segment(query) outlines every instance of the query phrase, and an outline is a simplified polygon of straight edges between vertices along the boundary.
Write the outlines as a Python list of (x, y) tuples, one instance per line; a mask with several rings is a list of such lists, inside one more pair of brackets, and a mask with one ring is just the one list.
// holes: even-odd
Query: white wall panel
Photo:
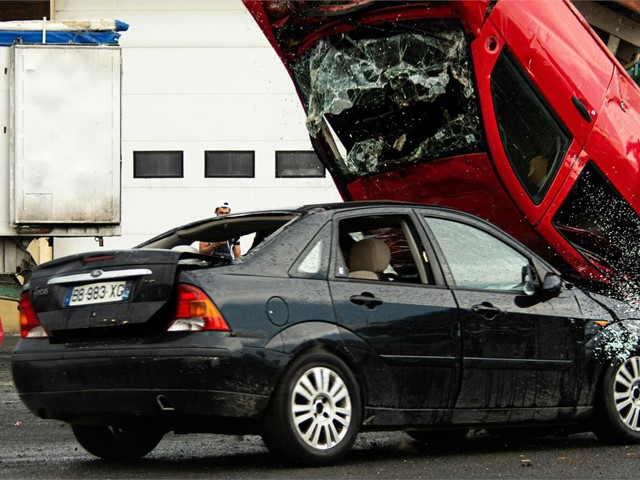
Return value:
[(294, 140), (306, 137), (305, 116), (299, 109), (294, 109), (294, 100), (288, 96), (278, 95), (220, 95), (200, 95), (124, 96), (123, 101), (123, 141), (134, 141), (160, 139), (164, 141), (217, 140), (237, 141)]
[(135, 95), (188, 93), (189, 94), (225, 93), (232, 94), (246, 93), (263, 94), (289, 94), (293, 92), (292, 83), (282, 64), (271, 48), (188, 48), (150, 49), (128, 48), (123, 51), (123, 60), (127, 67), (124, 94)]
[[(120, 222), (120, 81), (121, 54), (119, 48), (37, 45), (16, 45), (14, 49), (13, 81), (14, 85), (14, 154), (12, 158), (14, 203), (12, 221), (18, 224), (112, 224)], [(59, 167), (66, 162), (66, 170)]]
[[(305, 117), (289, 76), (258, 27), (239, 0), (55, 0), (56, 19), (82, 19), (115, 18), (131, 25), (121, 38), (123, 64), (122, 145), (122, 237), (104, 238), (104, 248), (124, 248), (133, 246), (171, 227), (213, 215), (213, 205), (223, 197), (232, 203), (234, 212), (340, 200), (331, 178), (275, 179), (275, 152), (279, 150), (312, 150), (305, 126)], [(133, 152), (149, 150), (175, 150), (184, 152), (184, 179), (149, 179), (133, 178)], [(255, 152), (255, 178), (204, 178), (204, 154), (206, 150), (247, 150)], [(55, 256), (100, 248), (92, 239), (55, 239)]]

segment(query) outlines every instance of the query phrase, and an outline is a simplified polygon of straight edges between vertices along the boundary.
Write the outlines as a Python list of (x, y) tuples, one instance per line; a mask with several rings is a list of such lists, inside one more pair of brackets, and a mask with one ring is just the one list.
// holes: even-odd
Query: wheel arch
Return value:
[(640, 320), (623, 320), (610, 325), (596, 333), (588, 343), (587, 346), (590, 353), (585, 371), (593, 371), (596, 377), (593, 389), (590, 396), (593, 404), (595, 406), (607, 372), (632, 356), (640, 356)]
[(358, 386), (363, 410), (367, 404), (370, 380), (364, 365), (373, 353), (371, 349), (361, 338), (349, 331), (335, 324), (322, 321), (309, 321), (296, 324), (280, 332), (277, 336), (273, 338), (270, 344), (279, 346), (282, 351), (290, 357), (282, 370), (276, 383), (276, 387), (282, 380), (285, 373), (295, 360), (309, 353), (322, 351), (334, 355), (344, 362), (356, 379)]
[[(624, 320), (608, 326), (596, 334), (589, 343), (591, 353), (591, 363), (594, 367), (600, 369), (596, 372), (597, 378), (591, 399), (594, 410), (592, 421), (593, 430), (597, 437), (609, 443), (618, 443), (625, 442), (640, 443), (640, 433), (637, 428), (638, 406), (637, 402), (638, 362), (640, 355), (640, 322), (636, 320)], [(629, 392), (622, 391), (614, 394), (613, 389), (618, 392), (615, 376), (620, 368), (634, 358), (634, 369), (635, 380), (629, 384), (625, 381), (622, 385), (628, 386)], [(633, 403), (624, 400), (618, 407), (617, 395), (631, 395), (635, 388)], [(631, 409), (624, 413), (620, 408)], [(628, 422), (632, 422), (636, 425), (632, 427)], [(631, 377), (626, 380), (631, 382)]]

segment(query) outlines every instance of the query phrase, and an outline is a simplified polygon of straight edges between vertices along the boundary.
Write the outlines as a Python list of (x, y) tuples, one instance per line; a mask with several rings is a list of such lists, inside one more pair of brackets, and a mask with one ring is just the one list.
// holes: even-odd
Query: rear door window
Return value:
[(348, 278), (408, 283), (435, 283), (428, 259), (428, 255), (415, 232), (411, 218), (403, 216), (387, 216), (374, 215), (346, 219), (339, 221), (339, 254), (337, 259), (336, 276)]
[(291, 269), (289, 274), (295, 277), (305, 278), (326, 279), (329, 260), (329, 246), (331, 242), (331, 224), (326, 224), (305, 249), (300, 256)]

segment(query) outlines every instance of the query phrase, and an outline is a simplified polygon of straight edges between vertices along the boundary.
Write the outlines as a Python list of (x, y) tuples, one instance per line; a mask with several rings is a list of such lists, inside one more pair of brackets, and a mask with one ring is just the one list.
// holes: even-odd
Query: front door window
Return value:
[(432, 218), (426, 220), (437, 239), (446, 259), (448, 267), (457, 287), (462, 288), (472, 288), (494, 290), (505, 290), (522, 292), (524, 288), (524, 274), (529, 263), (528, 259), (498, 239), (478, 229), (463, 224), (442, 219)]

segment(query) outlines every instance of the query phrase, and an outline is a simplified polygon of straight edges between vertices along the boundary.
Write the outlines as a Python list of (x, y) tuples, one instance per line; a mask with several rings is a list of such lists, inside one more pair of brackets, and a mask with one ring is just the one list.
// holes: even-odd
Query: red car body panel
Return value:
[[(303, 105), (309, 114), (309, 102), (296, 75), (296, 63), (324, 39), (374, 26), (381, 30), (387, 25), (429, 19), (457, 19), (464, 30), (472, 63), (472, 74), (484, 138), (483, 149), (447, 156), (423, 157), (409, 163), (395, 164), (380, 171), (359, 172), (354, 176), (339, 167), (337, 156), (332, 156), (330, 142), (312, 135), (312, 142), (345, 200), (390, 199), (439, 204), (460, 209), (481, 217), (501, 227), (560, 268), (573, 279), (608, 281), (613, 277), (629, 279), (637, 276), (637, 272), (628, 272), (617, 259), (598, 258), (597, 252), (585, 252), (590, 245), (603, 244), (590, 239), (604, 225), (599, 225), (588, 232), (579, 226), (562, 224), (576, 215), (569, 210), (584, 204), (575, 199), (578, 182), (586, 166), (604, 176), (603, 185), (633, 209), (619, 222), (631, 222), (640, 227), (640, 180), (639, 176), (640, 90), (572, 4), (566, 0), (532, 2), (515, 0), (434, 2), (376, 2), (361, 0), (340, 3), (307, 1), (291, 2), (244, 0), (246, 6), (280, 57), (296, 85)], [(510, 158), (501, 127), (492, 80), (498, 60), (507, 54), (567, 134), (567, 144), (544, 188), (533, 196)], [(619, 227), (606, 224), (605, 241), (614, 240)], [(591, 217), (617, 217), (602, 208)]]
[(492, 166), (486, 154), (474, 154), (447, 158), (431, 162), (411, 166), (401, 172), (391, 171), (358, 179), (348, 185), (350, 197), (365, 200), (376, 200), (384, 197), (390, 200), (445, 205), (465, 211), (472, 210), (476, 216), (491, 220), (497, 224), (508, 224), (510, 235), (527, 238), (540, 249), (544, 248), (545, 244), (528, 222), (523, 220), (516, 206), (494, 174)]

